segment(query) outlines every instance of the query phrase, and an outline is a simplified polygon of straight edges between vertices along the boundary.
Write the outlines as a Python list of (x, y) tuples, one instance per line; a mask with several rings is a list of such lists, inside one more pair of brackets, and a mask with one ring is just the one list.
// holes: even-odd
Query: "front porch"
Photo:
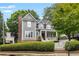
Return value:
[(37, 30), (37, 35), (35, 36), (40, 36), (41, 37), (41, 41), (46, 41), (50, 40), (54, 41), (57, 40), (57, 32), (56, 31), (48, 30), (39, 30), (38, 32)]

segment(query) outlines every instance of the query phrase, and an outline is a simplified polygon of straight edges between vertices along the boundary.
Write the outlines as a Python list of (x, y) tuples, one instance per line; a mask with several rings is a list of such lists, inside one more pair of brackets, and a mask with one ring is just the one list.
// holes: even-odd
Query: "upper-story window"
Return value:
[(51, 25), (47, 25), (46, 27), (47, 29), (51, 29)]
[(27, 27), (31, 27), (31, 22), (27, 22)]
[(42, 29), (44, 28), (42, 23), (41, 25), (40, 23), (39, 28)]
[(44, 24), (44, 28), (46, 28), (46, 24)]
[(38, 28), (38, 24), (36, 24), (36, 28)]

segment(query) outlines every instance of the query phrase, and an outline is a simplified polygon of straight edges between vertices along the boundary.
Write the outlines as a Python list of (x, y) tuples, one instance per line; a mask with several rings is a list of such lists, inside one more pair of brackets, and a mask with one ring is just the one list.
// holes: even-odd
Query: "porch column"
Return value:
[(58, 33), (56, 31), (56, 41), (58, 38)]
[(36, 30), (35, 32), (35, 41), (36, 39)]
[(40, 33), (41, 41), (43, 41), (41, 33), (42, 33), (40, 29)]
[(58, 37), (58, 33), (56, 31), (56, 37)]
[(48, 40), (47, 35), (47, 31), (45, 31), (45, 40)]

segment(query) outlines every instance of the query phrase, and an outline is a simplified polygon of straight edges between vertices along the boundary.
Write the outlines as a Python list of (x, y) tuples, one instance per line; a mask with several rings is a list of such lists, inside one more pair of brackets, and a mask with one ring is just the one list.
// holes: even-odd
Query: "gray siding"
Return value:
[[(36, 21), (31, 15), (27, 15), (27, 16), (23, 18), (22, 23), (23, 24), (22, 31), (22, 40), (36, 40)], [(32, 31), (33, 33), (33, 37), (31, 38), (26, 38), (25, 35), (25, 31)], [(31, 27), (27, 27), (27, 22), (31, 21), (29, 22), (31, 22)]]

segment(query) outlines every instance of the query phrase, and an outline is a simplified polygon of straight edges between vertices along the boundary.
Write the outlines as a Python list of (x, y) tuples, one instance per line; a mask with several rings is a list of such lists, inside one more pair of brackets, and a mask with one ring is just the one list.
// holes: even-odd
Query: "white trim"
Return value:
[(31, 13), (29, 13), (35, 20), (36, 22), (36, 19), (34, 17), (34, 15), (33, 17)]
[[(35, 32), (33, 31), (25, 31), (25, 33), (24, 37), (27, 39), (31, 39), (31, 38), (35, 37)], [(26, 38), (26, 34), (28, 34), (27, 36)], [(29, 36), (30, 33), (30, 38)], [(31, 36), (32, 34), (32, 37)]]
[(22, 31), (21, 29), (22, 33), (22, 39), (20, 40), (23, 40), (23, 19), (22, 21)]
[(35, 41), (36, 39), (36, 30), (35, 32)]
[(31, 21), (27, 21), (26, 24), (27, 27), (31, 28), (32, 26), (32, 22)]
[(35, 22), (37, 20), (33, 17), (31, 13), (29, 13), (25, 15), (22, 19), (23, 20), (26, 16), (30, 15), (34, 18)]
[(35, 23), (35, 41), (36, 39), (36, 21)]
[(46, 29), (51, 29), (51, 25), (47, 24), (46, 27)]

